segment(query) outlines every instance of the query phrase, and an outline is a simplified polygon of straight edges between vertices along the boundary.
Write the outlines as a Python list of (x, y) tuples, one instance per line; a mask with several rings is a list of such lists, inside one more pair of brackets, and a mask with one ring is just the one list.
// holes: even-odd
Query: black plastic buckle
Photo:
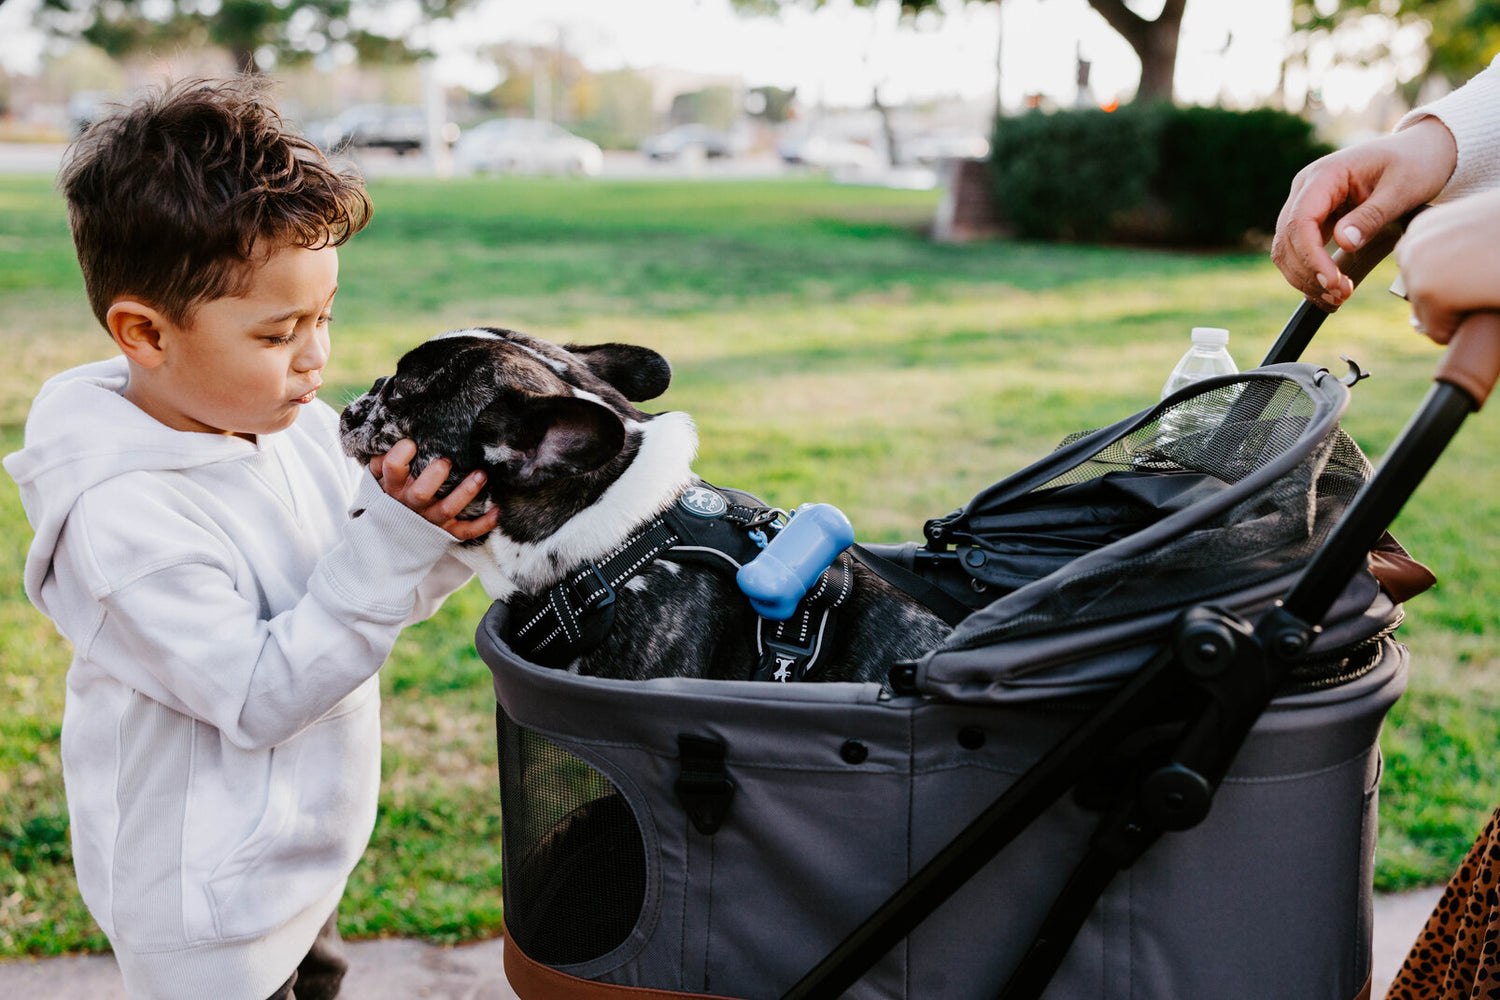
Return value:
[(680, 770), (674, 790), (694, 828), (703, 835), (711, 835), (719, 829), (727, 816), (735, 789), (734, 782), (728, 777), (725, 760), (727, 746), (721, 739), (687, 734), (678, 734)]
[(785, 683), (803, 681), (815, 651), (815, 646), (811, 645), (804, 647), (762, 635), (763, 650), (760, 662), (753, 676), (752, 680)]
[[(570, 594), (577, 602), (581, 610), (590, 611), (612, 606), (617, 594), (596, 565), (589, 563), (585, 572), (575, 575), (569, 582)], [(597, 587), (592, 588), (587, 594), (581, 589), (583, 584), (591, 579), (597, 583)]]

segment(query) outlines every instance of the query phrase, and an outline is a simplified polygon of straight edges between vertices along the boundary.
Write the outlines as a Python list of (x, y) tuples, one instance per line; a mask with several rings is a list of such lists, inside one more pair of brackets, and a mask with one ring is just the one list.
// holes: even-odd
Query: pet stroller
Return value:
[[(1392, 638), (1403, 599), (1430, 581), (1384, 531), (1468, 413), (1480, 407), (1495, 379), (1497, 359), (1457, 353), (1500, 343), (1500, 324), (1478, 316), (1445, 358), (1438, 383), (1375, 474), (1337, 423), (1357, 379), (1296, 362), (1324, 315), (1304, 304), (1261, 368), (1200, 383), (1110, 427), (1082, 435), (927, 527), (925, 545), (871, 546), (860, 557), (958, 624), (947, 643), (891, 673), (893, 697), (874, 684), (784, 684), (686, 679), (610, 681), (535, 666), (506, 646), (508, 608), (497, 602), (477, 630), (478, 651), (494, 672), (502, 797), (507, 976), (522, 1000), (724, 996), (740, 998), (1214, 998), (1352, 1000), (1370, 993), (1372, 883), (1381, 720), (1406, 685), (1407, 650)], [(1395, 233), (1341, 265), (1358, 281), (1394, 243)]]

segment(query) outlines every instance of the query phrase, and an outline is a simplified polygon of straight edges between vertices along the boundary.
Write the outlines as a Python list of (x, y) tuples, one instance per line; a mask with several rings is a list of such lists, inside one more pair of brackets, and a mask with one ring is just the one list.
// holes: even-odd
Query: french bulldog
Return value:
[[(677, 504), (723, 496), (693, 475), (698, 436), (688, 413), (645, 413), (633, 404), (659, 397), (669, 386), (672, 370), (664, 357), (649, 348), (623, 344), (565, 347), (507, 329), (471, 328), (440, 334), (412, 350), (341, 414), (341, 440), (347, 454), (364, 464), (405, 437), (417, 445), (412, 475), (440, 456), (453, 462), (447, 489), (478, 468), (488, 480), (464, 516), (499, 507), (498, 527), (481, 539), (456, 545), (459, 557), (472, 566), (489, 596), (517, 607), (534, 606), (559, 584), (615, 554)], [(723, 560), (697, 558), (683, 543), (656, 554), (614, 591), (606, 634), (556, 666), (581, 674), (628, 679), (672, 676), (747, 680), (765, 667), (757, 639), (757, 617)], [(882, 681), (894, 662), (916, 657), (940, 644), (950, 628), (927, 608), (854, 559), (846, 572), (847, 596), (806, 680)]]

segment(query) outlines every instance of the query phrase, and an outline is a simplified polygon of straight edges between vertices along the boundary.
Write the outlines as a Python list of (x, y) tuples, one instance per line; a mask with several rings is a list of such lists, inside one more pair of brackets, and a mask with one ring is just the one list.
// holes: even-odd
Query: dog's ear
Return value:
[(585, 363), (597, 376), (616, 388), (630, 401), (638, 402), (656, 398), (667, 390), (671, 377), (671, 367), (665, 357), (653, 350), (637, 345), (608, 343), (588, 346), (567, 345), (566, 349)]
[(479, 414), (471, 432), (470, 449), (473, 462), (509, 484), (532, 486), (593, 471), (619, 454), (625, 442), (625, 428), (620, 417), (607, 407), (590, 399), (568, 396), (543, 396), (507, 389)]

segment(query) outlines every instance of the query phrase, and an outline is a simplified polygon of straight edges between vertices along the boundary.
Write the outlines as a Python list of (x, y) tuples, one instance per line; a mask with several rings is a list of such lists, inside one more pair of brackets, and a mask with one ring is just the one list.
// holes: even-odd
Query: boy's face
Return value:
[(210, 300), (199, 305), (184, 326), (162, 322), (160, 361), (139, 379), (133, 378), (125, 396), (160, 422), (179, 430), (247, 436), (282, 431), (294, 422), (301, 407), (313, 400), (330, 353), (329, 319), (337, 284), (338, 256), (333, 246), (314, 250), (290, 246), (258, 259), (244, 295)]

